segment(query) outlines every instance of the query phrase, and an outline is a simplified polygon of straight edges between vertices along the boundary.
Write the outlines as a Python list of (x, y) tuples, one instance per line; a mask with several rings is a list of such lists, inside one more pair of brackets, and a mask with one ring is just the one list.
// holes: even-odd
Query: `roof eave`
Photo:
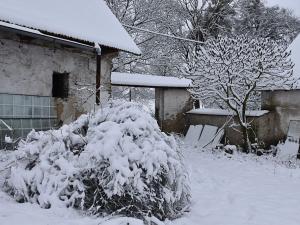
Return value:
[[(65, 37), (65, 36), (48, 32), (46, 31), (42, 31), (24, 26), (17, 25), (13, 24), (0, 20), (1, 22), (6, 23), (7, 23), (7, 26), (0, 24), (0, 30), (8, 31), (19, 34), (29, 36), (34, 38), (38, 38), (49, 41), (54, 41), (57, 43), (63, 44), (68, 46), (82, 49), (90, 51), (94, 51), (94, 45), (92, 42), (89, 46), (88, 41)], [(105, 44), (101, 44), (99, 43), (100, 46), (109, 48), (114, 49), (139, 56), (143, 53), (141, 51), (136, 45), (136, 50), (134, 51), (124, 48), (119, 48), (114, 46), (110, 46)], [(19, 29), (16, 27), (11, 27), (8, 25), (13, 25), (29, 29), (40, 32), (40, 34), (35, 32), (30, 32), (29, 30), (25, 30)]]
[(41, 34), (36, 33), (19, 29), (6, 26), (2, 25), (0, 25), (0, 30), (6, 31), (27, 36), (34, 38), (50, 41), (55, 41), (53, 42), (76, 48), (79, 48), (88, 51), (94, 51), (94, 47), (89, 45), (83, 44), (75, 41), (67, 40), (69, 39), (60, 38), (53, 36), (41, 33)]

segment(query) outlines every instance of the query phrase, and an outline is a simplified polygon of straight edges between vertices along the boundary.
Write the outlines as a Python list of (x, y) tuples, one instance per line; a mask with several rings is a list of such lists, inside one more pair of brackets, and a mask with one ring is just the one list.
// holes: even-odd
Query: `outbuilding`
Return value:
[(110, 10), (103, 0), (91, 0), (87, 1), (81, 0), (0, 0), (0, 7), (0, 135), (0, 146), (4, 141), (5, 135), (12, 135), (16, 137), (24, 137), (31, 129), (40, 130), (46, 130), (55, 126), (70, 122), (83, 113), (92, 109), (98, 103), (107, 101), (111, 93), (111, 78), (112, 60), (117, 56), (119, 51), (123, 51), (135, 54), (141, 54), (140, 50), (120, 23)]
[(183, 133), (187, 128), (185, 117), (187, 112), (193, 109), (193, 100), (191, 95), (188, 89), (192, 87), (192, 82), (190, 79), (167, 76), (123, 73), (113, 72), (112, 75), (112, 85), (115, 86), (140, 87), (141, 88), (155, 88), (155, 116), (160, 127), (162, 131), (170, 133)]

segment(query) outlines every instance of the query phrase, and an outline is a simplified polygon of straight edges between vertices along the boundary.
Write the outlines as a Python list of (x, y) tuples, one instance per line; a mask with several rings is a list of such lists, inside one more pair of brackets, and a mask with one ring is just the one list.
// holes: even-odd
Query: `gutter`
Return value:
[(94, 52), (95, 49), (94, 46), (83, 44), (80, 43), (75, 41), (71, 41), (63, 38), (59, 38), (54, 36), (44, 34), (36, 30), (36, 33), (11, 27), (3, 25), (0, 25), (0, 30), (14, 33), (30, 37), (44, 40), (49, 41), (55, 44), (60, 44), (65, 45), (71, 47), (82, 49), (82, 50)]

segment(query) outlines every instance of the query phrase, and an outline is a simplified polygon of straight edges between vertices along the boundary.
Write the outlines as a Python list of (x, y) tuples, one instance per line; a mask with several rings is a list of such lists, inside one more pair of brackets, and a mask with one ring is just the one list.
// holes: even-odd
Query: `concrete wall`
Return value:
[[(210, 125), (215, 126), (221, 128), (226, 124), (225, 129), (225, 136), (224, 140), (223, 140), (225, 144), (242, 145), (243, 143), (243, 139), (242, 135), (238, 126), (232, 128), (232, 124), (238, 124), (237, 118), (232, 118), (232, 116), (212, 115), (204, 115), (194, 114), (188, 113), (186, 117), (186, 123), (189, 127), (189, 125), (200, 125), (198, 124), (206, 125)], [(251, 141), (254, 142), (257, 140), (259, 142), (263, 142), (267, 146), (269, 146), (271, 140), (269, 139), (270, 137), (271, 129), (268, 123), (272, 120), (273, 115), (271, 113), (258, 117), (248, 117), (248, 121), (251, 121), (253, 132), (249, 133)]]
[(270, 110), (273, 116), (270, 120), (269, 125), (272, 132), (268, 135), (272, 135), (273, 143), (274, 144), (281, 140), (285, 140), (288, 132), (289, 124), (291, 120), (300, 120), (300, 90), (292, 90), (288, 91), (280, 90), (273, 91), (262, 91), (262, 109)]
[[(69, 97), (67, 100), (57, 99), (58, 118), (65, 123), (72, 121), (82, 113), (91, 110), (94, 106), (95, 100), (95, 96), (88, 97), (92, 92), (85, 89), (80, 91), (84, 86), (88, 86), (90, 90), (95, 90), (96, 74), (96, 60), (95, 53), (65, 46), (60, 45), (49, 41), (43, 41), (15, 34), (5, 31), (0, 31), (0, 93), (46, 96), (52, 96), (52, 76), (53, 72), (65, 73), (69, 73)], [(112, 65), (111, 61), (116, 55), (116, 53), (109, 53), (102, 56), (101, 65), (101, 81), (103, 82), (101, 88), (101, 98), (106, 101), (111, 95), (110, 74)]]
[(186, 129), (185, 117), (185, 113), (189, 111), (193, 108), (193, 102), (190, 93), (186, 89), (182, 88), (155, 88), (155, 112), (158, 123), (164, 132), (168, 132), (183, 133)]
[[(238, 122), (236, 118), (232, 118), (231, 116), (211, 115), (203, 115), (187, 113), (186, 122), (189, 125), (195, 125), (202, 124), (214, 126), (219, 127), (223, 127), (226, 123), (225, 130), (225, 134), (224, 143), (228, 144), (241, 145), (243, 144), (243, 138), (241, 133), (239, 127), (234, 127), (234, 129), (230, 126), (234, 123), (237, 124)], [(265, 115), (261, 117), (248, 117), (248, 121), (252, 121), (252, 127), (254, 132), (250, 132), (250, 139), (254, 142), (257, 138), (259, 142), (264, 140), (263, 134), (265, 133), (261, 130), (262, 128), (261, 123), (266, 120), (264, 118), (268, 117), (268, 115)]]
[[(277, 145), (279, 141), (283, 141), (286, 139), (290, 122), (292, 120), (300, 120), (300, 90), (292, 90), (288, 91), (280, 90), (276, 90), (274, 91), (262, 91), (261, 108), (263, 110), (267, 110), (270, 112), (264, 116), (258, 117), (249, 117), (248, 120), (252, 121), (252, 126), (255, 132), (255, 136), (252, 134), (251, 138), (253, 142), (257, 137), (259, 142), (263, 142), (267, 148), (269, 145)], [(208, 115), (204, 115), (188, 114), (186, 120), (188, 125), (204, 124), (213, 125), (218, 127), (222, 127), (229, 118), (225, 116)], [(226, 137), (230, 144), (241, 144), (242, 138), (240, 133), (227, 126), (225, 130)]]

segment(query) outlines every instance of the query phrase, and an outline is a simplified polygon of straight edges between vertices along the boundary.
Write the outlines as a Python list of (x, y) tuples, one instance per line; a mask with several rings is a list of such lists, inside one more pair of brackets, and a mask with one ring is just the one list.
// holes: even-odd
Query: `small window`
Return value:
[(54, 72), (53, 75), (53, 83), (52, 92), (52, 96), (56, 98), (68, 98), (69, 86), (69, 74), (67, 73), (60, 73)]

